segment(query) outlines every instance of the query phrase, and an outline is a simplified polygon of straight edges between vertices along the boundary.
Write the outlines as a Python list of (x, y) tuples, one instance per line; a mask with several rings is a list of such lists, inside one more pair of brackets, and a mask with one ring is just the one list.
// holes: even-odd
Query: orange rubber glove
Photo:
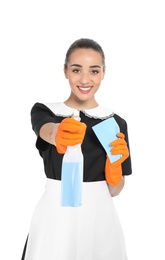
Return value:
[(107, 183), (112, 185), (115, 186), (119, 184), (122, 178), (122, 169), (121, 165), (129, 156), (129, 152), (127, 144), (125, 140), (125, 136), (123, 133), (119, 133), (115, 136), (119, 137), (119, 138), (109, 144), (114, 147), (110, 150), (113, 155), (120, 154), (122, 155), (122, 157), (116, 161), (112, 163), (110, 161), (108, 157), (106, 158), (105, 171), (105, 175)]
[(66, 152), (67, 146), (72, 146), (77, 144), (82, 143), (85, 135), (86, 130), (86, 126), (85, 123), (80, 122), (72, 118), (65, 118), (59, 125), (57, 131), (55, 139), (56, 147), (58, 153), (63, 154)]

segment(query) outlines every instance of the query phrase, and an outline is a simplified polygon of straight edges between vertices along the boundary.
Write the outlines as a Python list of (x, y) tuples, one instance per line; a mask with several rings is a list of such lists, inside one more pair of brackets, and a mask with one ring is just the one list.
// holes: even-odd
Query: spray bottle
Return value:
[[(81, 148), (81, 144), (77, 144), (73, 146), (68, 146), (66, 151), (63, 157), (62, 165), (61, 182), (61, 206), (67, 206), (74, 207), (81, 206), (82, 204), (82, 193), (83, 173), (83, 156)], [(75, 110), (73, 116), (74, 119), (80, 121), (79, 112), (78, 110)]]

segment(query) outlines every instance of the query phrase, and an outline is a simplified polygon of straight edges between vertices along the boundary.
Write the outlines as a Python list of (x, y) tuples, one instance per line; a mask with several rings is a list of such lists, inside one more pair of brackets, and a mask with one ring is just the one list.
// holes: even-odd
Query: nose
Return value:
[(89, 83), (90, 82), (90, 78), (89, 73), (82, 72), (84, 73), (81, 74), (80, 83), (83, 85), (85, 85)]

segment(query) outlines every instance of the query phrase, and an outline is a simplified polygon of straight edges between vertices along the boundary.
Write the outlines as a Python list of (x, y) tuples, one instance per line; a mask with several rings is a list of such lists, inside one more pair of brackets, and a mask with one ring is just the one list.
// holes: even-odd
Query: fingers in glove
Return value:
[(61, 144), (58, 148), (56, 145), (57, 152), (60, 154), (64, 154), (65, 153), (67, 148), (65, 147), (67, 146), (63, 146)]
[(125, 139), (125, 135), (122, 133), (120, 132), (116, 134), (116, 136), (122, 139)]
[(116, 140), (111, 142), (110, 145), (113, 146), (123, 145), (127, 146), (127, 144), (125, 140), (123, 139), (116, 139)]
[(119, 151), (121, 152), (116, 154), (120, 154), (123, 156), (121, 158), (111, 164), (115, 165), (113, 166), (118, 166), (122, 164), (120, 163), (123, 163), (129, 156), (129, 151), (128, 150), (124, 151), (126, 150), (122, 151)]
[(59, 127), (62, 131), (67, 132), (77, 133), (81, 133), (85, 132), (86, 128), (86, 125), (83, 123), (76, 120), (72, 118), (66, 118), (60, 123)]
[(75, 132), (77, 133), (69, 132), (61, 131), (60, 134), (60, 141), (61, 139), (65, 141), (66, 139), (66, 142), (69, 138), (71, 140), (74, 139), (72, 140), (77, 139), (83, 139), (83, 138), (85, 134), (85, 132), (83, 133), (79, 133)]
[(128, 149), (127, 146), (120, 145), (118, 146), (117, 146), (111, 149), (111, 153), (114, 155), (119, 154), (123, 154), (121, 155), (126, 154), (128, 153)]
[(61, 145), (69, 146), (72, 145), (70, 146), (80, 143), (82, 143), (83, 139), (82, 135), (80, 135), (76, 134), (72, 135), (69, 133), (67, 133), (67, 138), (65, 134), (64, 139), (62, 136), (58, 138), (58, 143)]

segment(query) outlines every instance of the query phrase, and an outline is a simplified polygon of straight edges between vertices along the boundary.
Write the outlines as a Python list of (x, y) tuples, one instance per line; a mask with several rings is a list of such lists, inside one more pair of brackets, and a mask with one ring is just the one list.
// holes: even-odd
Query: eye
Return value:
[(97, 70), (93, 70), (92, 69), (91, 74), (98, 74), (100, 72)]
[(72, 71), (75, 73), (79, 73), (82, 72), (78, 69), (73, 69)]

